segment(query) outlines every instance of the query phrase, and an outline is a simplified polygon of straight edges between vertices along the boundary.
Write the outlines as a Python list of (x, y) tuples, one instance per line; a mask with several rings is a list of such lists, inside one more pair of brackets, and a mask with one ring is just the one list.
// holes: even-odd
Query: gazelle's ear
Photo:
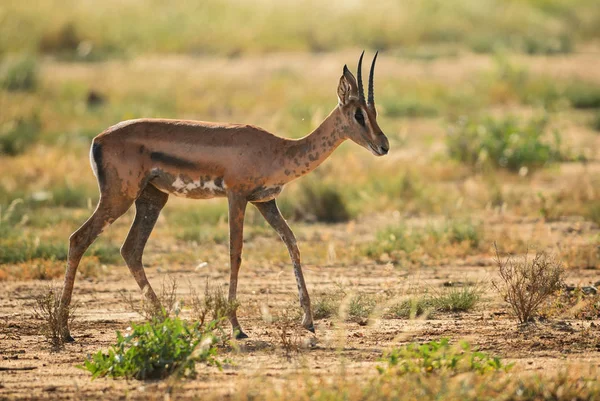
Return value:
[(340, 79), (337, 91), (338, 97), (339, 105), (344, 105), (348, 103), (351, 97), (355, 97), (358, 98), (358, 89), (356, 80), (352, 73), (349, 70), (345, 64), (343, 71), (343, 74)]

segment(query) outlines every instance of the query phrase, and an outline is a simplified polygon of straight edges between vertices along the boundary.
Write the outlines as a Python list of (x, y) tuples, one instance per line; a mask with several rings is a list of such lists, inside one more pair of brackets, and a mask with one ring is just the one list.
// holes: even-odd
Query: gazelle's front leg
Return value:
[(300, 304), (304, 311), (302, 326), (313, 333), (315, 332), (312, 315), (310, 300), (301, 268), (300, 255), (295, 236), (278, 209), (275, 199), (270, 201), (259, 203), (252, 203), (255, 205), (266, 220), (275, 230), (280, 236), (287, 247), (292, 260), (298, 288)]
[[(241, 259), (243, 243), (243, 229), (245, 213), (247, 202), (245, 198), (233, 193), (228, 194), (229, 210), (230, 246), (230, 270), (229, 301), (232, 305), (236, 301), (237, 283), (239, 269), (241, 265)], [(229, 317), (235, 337), (238, 339), (249, 338), (242, 330), (237, 318), (236, 308), (233, 308)]]

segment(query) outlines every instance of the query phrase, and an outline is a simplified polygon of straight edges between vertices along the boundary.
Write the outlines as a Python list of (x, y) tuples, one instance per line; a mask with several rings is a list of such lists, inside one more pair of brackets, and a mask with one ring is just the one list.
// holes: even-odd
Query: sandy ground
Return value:
[[(519, 330), (492, 289), (488, 288), (483, 306), (470, 313), (443, 315), (430, 320), (405, 320), (374, 318), (367, 326), (324, 319), (316, 322), (316, 336), (298, 330), (298, 344), (309, 345), (287, 358), (280, 344), (275, 326), (263, 322), (260, 311), (265, 305), (275, 312), (290, 306), (295, 296), (295, 283), (289, 267), (261, 266), (246, 263), (240, 274), (239, 296), (241, 303), (240, 320), (250, 339), (239, 341), (239, 351), (224, 351), (224, 355), (234, 362), (220, 370), (213, 368), (200, 368), (197, 379), (184, 381), (177, 386), (174, 396), (195, 398), (203, 395), (233, 394), (241, 384), (260, 377), (282, 378), (308, 368), (312, 375), (338, 375), (343, 362), (346, 374), (363, 378), (375, 373), (378, 359), (387, 348), (411, 341), (426, 341), (448, 336), (453, 340), (466, 339), (481, 349), (516, 362), (515, 372), (528, 371), (552, 372), (568, 366), (579, 366), (595, 369), (600, 365), (600, 328), (592, 321), (557, 319), (539, 323), (537, 328)], [(0, 399), (149, 399), (164, 393), (167, 383), (117, 380), (101, 378), (90, 382), (90, 374), (75, 367), (89, 354), (106, 347), (115, 340), (115, 330), (125, 331), (131, 322), (141, 320), (118, 296), (118, 290), (136, 291), (135, 283), (124, 266), (114, 266), (103, 277), (91, 280), (78, 279), (74, 297), (80, 302), (78, 323), (72, 332), (77, 341), (60, 352), (52, 352), (49, 346), (37, 332), (37, 323), (31, 318), (32, 298), (49, 284), (41, 281), (4, 282), (0, 295)], [(307, 282), (312, 295), (333, 290), (340, 281), (347, 289), (377, 294), (389, 291), (400, 293), (415, 285), (440, 288), (444, 282), (488, 281), (496, 274), (490, 258), (483, 257), (471, 264), (409, 270), (383, 265), (333, 267), (306, 269)], [(225, 269), (198, 272), (193, 268), (181, 266), (166, 272), (179, 283), (188, 283), (199, 289), (203, 288), (207, 279), (214, 284), (226, 283), (228, 275)], [(595, 270), (571, 270), (568, 280), (581, 283), (593, 282), (600, 278)], [(166, 269), (149, 268), (148, 273), (152, 282), (159, 283)], [(185, 296), (188, 288), (180, 288), (181, 296)]]

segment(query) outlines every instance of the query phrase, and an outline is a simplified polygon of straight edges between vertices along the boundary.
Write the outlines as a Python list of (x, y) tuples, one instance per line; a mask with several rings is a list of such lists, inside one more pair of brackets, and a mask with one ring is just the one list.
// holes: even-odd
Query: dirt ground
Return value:
[[(281, 345), (276, 328), (263, 319), (265, 307), (275, 314), (294, 306), (296, 286), (290, 266), (262, 264), (246, 259), (240, 274), (239, 297), (241, 304), (239, 315), (243, 327), (250, 339), (239, 341), (239, 351), (224, 351), (223, 355), (231, 360), (221, 371), (216, 368), (200, 368), (197, 379), (181, 381), (173, 391), (172, 397), (191, 398), (233, 394), (245, 383), (260, 377), (283, 378), (295, 373), (309, 371), (311, 375), (326, 376), (339, 374), (342, 365), (346, 375), (364, 379), (376, 373), (377, 360), (387, 348), (412, 341), (427, 341), (447, 337), (453, 340), (466, 339), (478, 348), (515, 363), (514, 374), (526, 372), (554, 372), (569, 366), (594, 370), (600, 365), (600, 327), (592, 321), (556, 318), (538, 322), (536, 327), (525, 330), (519, 329), (499, 297), (489, 284), (485, 284), (484, 303), (473, 312), (441, 315), (431, 319), (400, 320), (375, 317), (365, 326), (326, 319), (316, 321), (316, 336), (298, 329), (296, 341), (302, 349), (287, 356)], [(91, 381), (89, 373), (75, 367), (87, 356), (114, 343), (116, 330), (125, 331), (131, 322), (141, 320), (119, 296), (119, 291), (126, 290), (137, 296), (136, 285), (124, 265), (110, 267), (101, 277), (77, 280), (74, 297), (79, 303), (78, 322), (72, 331), (76, 342), (55, 353), (38, 333), (37, 324), (31, 316), (34, 295), (44, 290), (49, 283), (42, 281), (20, 281), (4, 282), (0, 294), (0, 399), (161, 399), (169, 382), (141, 382), (102, 378)], [(407, 293), (412, 287), (439, 289), (446, 283), (476, 282), (489, 283), (497, 276), (491, 255), (480, 255), (433, 268), (398, 268), (390, 264), (306, 266), (305, 273), (310, 293), (314, 295), (335, 290), (340, 284), (350, 291), (360, 291), (372, 294)], [(228, 270), (210, 265), (198, 268), (182, 265), (165, 267), (158, 262), (146, 270), (156, 288), (166, 274), (180, 284), (178, 296), (185, 297), (191, 285), (201, 291), (207, 281), (213, 285), (226, 284), (228, 277)], [(569, 270), (567, 281), (581, 286), (596, 282), (600, 277), (596, 270)], [(343, 236), (345, 225), (321, 227)], [(556, 222), (554, 231), (576, 224)], [(382, 215), (372, 221), (385, 221), (389, 216)], [(150, 245), (149, 254), (160, 251)], [(590, 232), (598, 231), (597, 227), (587, 226)], [(278, 246), (267, 241), (262, 246)]]

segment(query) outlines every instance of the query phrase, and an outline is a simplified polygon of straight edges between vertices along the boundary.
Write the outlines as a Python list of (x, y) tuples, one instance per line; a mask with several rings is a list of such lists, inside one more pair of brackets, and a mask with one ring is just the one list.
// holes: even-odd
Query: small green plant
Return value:
[(117, 342), (109, 348), (107, 352), (99, 351), (87, 358), (79, 368), (89, 371), (93, 378), (108, 376), (115, 378), (119, 377), (132, 378), (140, 380), (160, 379), (173, 375), (191, 377), (195, 376), (196, 370), (196, 363), (206, 363), (220, 368), (221, 364), (217, 357), (217, 349), (215, 345), (218, 341), (217, 329), (218, 321), (209, 322), (203, 326), (198, 322), (191, 324), (175, 316), (140, 324), (132, 324), (131, 333), (124, 335), (117, 331)]
[(431, 302), (436, 310), (442, 312), (465, 312), (473, 309), (481, 299), (482, 291), (478, 285), (473, 286), (453, 287), (436, 293), (432, 296)]
[(587, 82), (577, 81), (569, 85), (565, 93), (573, 108), (582, 109), (589, 109), (600, 108), (600, 87)]
[(564, 275), (564, 269), (561, 263), (544, 252), (539, 252), (530, 260), (527, 255), (518, 259), (510, 257), (503, 259), (496, 247), (495, 263), (501, 280), (492, 283), (504, 299), (510, 306), (513, 313), (521, 324), (529, 323), (538, 310), (540, 305), (552, 297), (560, 288), (563, 283)]
[(430, 312), (434, 311), (434, 306), (430, 297), (426, 296), (418, 296), (403, 300), (389, 307), (385, 316), (392, 319), (413, 319), (419, 317), (428, 315)]
[(388, 363), (386, 367), (377, 366), (378, 371), (382, 374), (391, 372), (400, 375), (414, 373), (419, 374), (448, 373), (452, 374), (464, 372), (476, 372), (480, 374), (498, 371), (507, 371), (512, 368), (513, 364), (504, 364), (499, 357), (491, 357), (487, 354), (473, 350), (468, 342), (464, 341), (460, 342), (460, 348), (451, 346), (447, 338), (443, 338), (438, 341), (433, 341), (423, 344), (411, 343), (399, 348), (394, 348), (383, 356), (382, 361)]
[(421, 234), (403, 225), (395, 225), (393, 226), (389, 226), (382, 230), (377, 232), (377, 236), (376, 241), (366, 247), (365, 252), (367, 256), (377, 259), (383, 254), (387, 254), (393, 257), (393, 255), (399, 252), (408, 253), (413, 252), (420, 242)]
[(30, 56), (26, 56), (14, 61), (14, 62), (9, 65), (0, 80), (0, 88), (3, 88), (9, 91), (19, 91), (32, 92), (38, 87), (38, 67), (36, 59)]
[(346, 294), (344, 290), (339, 286), (338, 289), (334, 291), (326, 293), (316, 298), (313, 304), (313, 317), (318, 320), (332, 317), (337, 315), (339, 311), (340, 305), (342, 301)]
[[(59, 315), (60, 298), (61, 290), (50, 286), (42, 293), (35, 297), (35, 302), (33, 308), (33, 315), (36, 320), (40, 321), (39, 329), (41, 334), (49, 341), (54, 350), (58, 350), (64, 347), (64, 339), (62, 335), (62, 326), (60, 322)], [(78, 304), (72, 303), (67, 310), (67, 315), (68, 327), (73, 327), (72, 324), (76, 317), (75, 312)]]
[(476, 248), (480, 245), (482, 228), (481, 224), (476, 224), (469, 220), (451, 220), (446, 225), (444, 230), (447, 234), (450, 243), (459, 243), (468, 242), (471, 248)]
[(475, 167), (482, 168), (487, 166), (503, 168), (516, 172), (520, 172), (522, 168), (538, 168), (557, 161), (564, 159), (561, 149), (561, 138), (558, 132), (554, 132), (553, 141), (548, 143), (543, 139), (547, 122), (545, 118), (532, 119), (524, 123), (519, 122), (514, 116), (498, 120), (489, 117), (479, 121), (473, 121), (465, 118), (460, 120), (449, 132), (447, 139), (448, 152), (451, 158)]
[(37, 142), (41, 128), (41, 124), (39, 116), (36, 113), (28, 117), (10, 121), (0, 125), (0, 156), (2, 155), (15, 156), (23, 153), (30, 147)]
[(374, 296), (366, 293), (359, 292), (351, 298), (348, 305), (347, 316), (347, 321), (355, 322), (361, 325), (366, 325), (370, 316), (373, 312), (376, 306), (376, 300)]

